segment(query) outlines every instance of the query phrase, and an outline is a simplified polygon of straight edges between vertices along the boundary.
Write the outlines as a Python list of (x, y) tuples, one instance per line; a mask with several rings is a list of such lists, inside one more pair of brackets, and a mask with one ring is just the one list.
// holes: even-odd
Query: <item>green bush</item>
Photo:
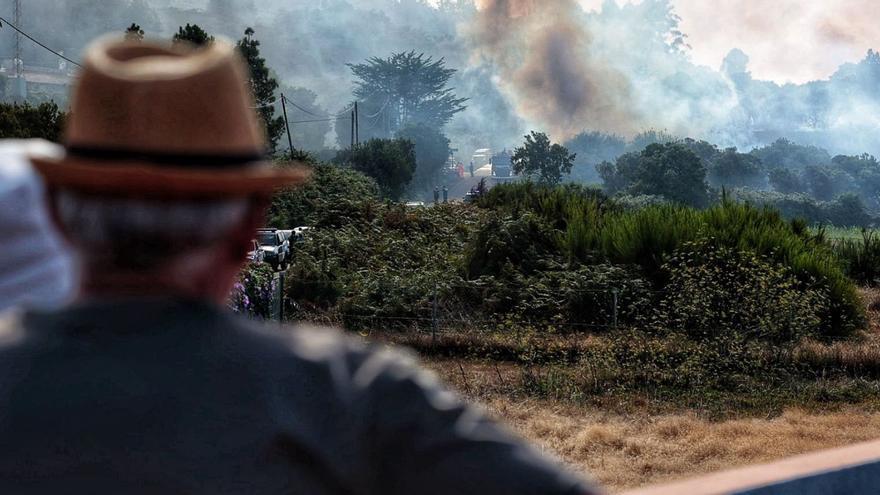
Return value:
[(284, 230), (302, 226), (341, 225), (365, 216), (369, 218), (371, 202), (378, 197), (379, 191), (375, 181), (356, 171), (346, 168), (325, 164), (316, 164), (313, 169), (311, 180), (301, 187), (286, 189), (275, 195), (271, 202), (267, 218), (267, 224)]
[(665, 295), (658, 306), (654, 322), (655, 329), (666, 332), (680, 332), (698, 340), (712, 339), (721, 336), (736, 335), (745, 340), (761, 340), (779, 345), (795, 343), (806, 337), (816, 336), (821, 331), (821, 317), (828, 312), (827, 289), (812, 289), (813, 283), (802, 283), (787, 269), (764, 257), (758, 256), (751, 252), (720, 246), (714, 238), (686, 244), (676, 251), (664, 268), (669, 273), (669, 282), (664, 289)]

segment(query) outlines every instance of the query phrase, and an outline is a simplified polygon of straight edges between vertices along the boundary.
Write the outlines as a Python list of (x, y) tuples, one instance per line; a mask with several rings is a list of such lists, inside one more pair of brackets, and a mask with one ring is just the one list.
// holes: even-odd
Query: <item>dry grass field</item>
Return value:
[(612, 492), (658, 482), (690, 477), (723, 469), (773, 460), (797, 454), (840, 446), (880, 437), (880, 413), (867, 414), (856, 409), (825, 414), (790, 410), (773, 419), (757, 418), (711, 422), (686, 413), (660, 416), (627, 416), (530, 401), (516, 403), (502, 398), (497, 398), (486, 403), (491, 412), (547, 452), (557, 456), (577, 471), (584, 473)]
[[(768, 416), (732, 413), (721, 419), (710, 419), (701, 411), (668, 404), (659, 410), (629, 398), (625, 402), (595, 404), (532, 398), (516, 392), (514, 384), (523, 371), (513, 364), (459, 357), (427, 357), (424, 363), (464, 395), (483, 404), (491, 413), (548, 453), (556, 456), (576, 471), (585, 473), (611, 492), (667, 481), (691, 477), (719, 470), (774, 460), (798, 454), (880, 438), (880, 415), (875, 404), (819, 408), (790, 407)], [(807, 342), (799, 352), (814, 362), (843, 362), (862, 370), (880, 367), (880, 291), (863, 291), (871, 319), (871, 328), (857, 341), (828, 345)]]

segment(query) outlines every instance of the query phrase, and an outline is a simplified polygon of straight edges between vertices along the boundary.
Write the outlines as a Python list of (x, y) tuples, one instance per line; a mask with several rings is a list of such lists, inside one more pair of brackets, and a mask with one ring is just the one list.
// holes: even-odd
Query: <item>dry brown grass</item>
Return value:
[[(433, 369), (449, 384), (467, 396), (483, 403), (490, 412), (543, 450), (560, 458), (574, 470), (584, 473), (612, 492), (709, 473), (714, 471), (775, 460), (794, 455), (880, 438), (880, 412), (868, 405), (809, 410), (792, 408), (772, 417), (740, 417), (736, 413), (724, 420), (712, 421), (693, 409), (678, 404), (659, 410), (638, 404), (638, 397), (612, 397), (601, 405), (527, 398), (514, 386), (522, 375), (522, 366), (503, 358), (521, 351), (523, 347), (520, 342), (490, 359), (478, 359), (474, 356), (505, 342), (491, 342), (474, 353), (472, 339), (463, 337), (444, 339), (439, 347), (449, 352), (436, 352), (436, 343), (413, 340), (404, 343), (422, 351), (428, 366)], [(808, 342), (801, 345), (791, 357), (820, 369), (824, 366), (851, 371), (854, 375), (880, 377), (880, 290), (865, 290), (862, 294), (868, 309), (870, 327), (856, 340), (831, 344)], [(555, 345), (565, 350), (558, 353), (561, 357), (595, 343), (583, 337)]]
[(536, 401), (516, 402), (504, 397), (496, 397), (485, 401), (490, 411), (540, 448), (560, 458), (573, 469), (586, 473), (611, 492), (658, 482), (690, 477), (723, 469), (773, 460), (811, 451), (840, 446), (880, 437), (880, 414), (866, 414), (854, 409), (830, 414), (813, 414), (791, 409), (775, 419), (742, 419), (719, 422), (706, 421), (688, 414), (655, 416), (625, 416)]

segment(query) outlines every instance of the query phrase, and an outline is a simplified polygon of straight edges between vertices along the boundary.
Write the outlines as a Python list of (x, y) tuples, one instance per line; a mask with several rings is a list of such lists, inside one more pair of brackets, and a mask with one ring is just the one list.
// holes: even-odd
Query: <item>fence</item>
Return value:
[(451, 331), (481, 329), (488, 330), (511, 327), (544, 329), (549, 328), (562, 332), (602, 331), (645, 320), (651, 316), (656, 301), (667, 293), (640, 287), (565, 288), (541, 287), (530, 289), (527, 301), (517, 300), (518, 291), (510, 291), (515, 296), (505, 296), (503, 287), (488, 287), (475, 283), (466, 284), (443, 281), (417, 286), (392, 283), (371, 287), (342, 287), (329, 282), (313, 282), (291, 281), (292, 287), (285, 287), (286, 272), (278, 272), (273, 281), (270, 319), (278, 321), (302, 320), (341, 325), (354, 330), (401, 329), (435, 335)]

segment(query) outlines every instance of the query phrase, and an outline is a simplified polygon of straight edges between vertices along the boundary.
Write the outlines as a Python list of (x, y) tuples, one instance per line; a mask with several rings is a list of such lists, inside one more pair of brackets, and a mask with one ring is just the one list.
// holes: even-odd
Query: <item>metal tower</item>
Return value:
[[(14, 60), (15, 72), (15, 77), (18, 78), (22, 77), (23, 64), (22, 53), (21, 35), (17, 30), (15, 33), (15, 56)], [(14, 0), (14, 21), (16, 26), (20, 29), (22, 28), (21, 15), (22, 13), (21, 0)]]

